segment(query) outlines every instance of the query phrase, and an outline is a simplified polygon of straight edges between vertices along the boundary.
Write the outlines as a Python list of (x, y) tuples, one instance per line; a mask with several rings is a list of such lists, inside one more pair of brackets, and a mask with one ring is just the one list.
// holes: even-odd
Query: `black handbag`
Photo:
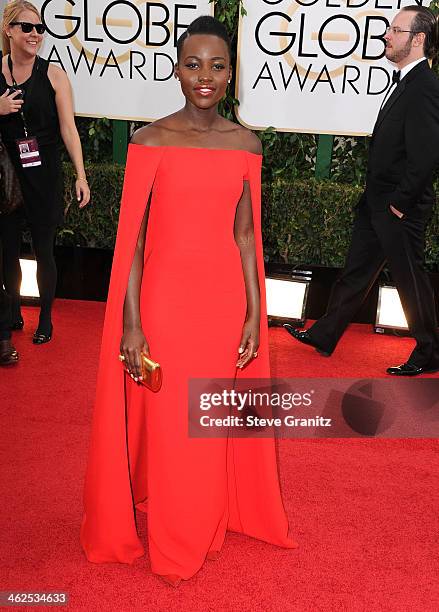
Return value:
[(9, 214), (20, 208), (23, 204), (23, 197), (19, 182), (13, 165), (11, 161), (7, 150), (0, 138), (0, 214)]

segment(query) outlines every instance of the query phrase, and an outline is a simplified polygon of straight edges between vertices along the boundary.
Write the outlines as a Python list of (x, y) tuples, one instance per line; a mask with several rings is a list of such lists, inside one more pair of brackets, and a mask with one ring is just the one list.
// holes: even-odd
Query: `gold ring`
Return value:
[(121, 354), (119, 356), (119, 360), (122, 362), (126, 361), (125, 360), (125, 356)]

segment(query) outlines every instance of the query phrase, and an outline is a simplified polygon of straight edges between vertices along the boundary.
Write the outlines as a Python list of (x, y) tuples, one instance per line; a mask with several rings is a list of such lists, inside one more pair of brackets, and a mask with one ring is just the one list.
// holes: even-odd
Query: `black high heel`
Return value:
[(50, 333), (48, 334), (42, 333), (38, 333), (38, 329), (34, 334), (32, 340), (33, 344), (37, 344), (40, 345), (48, 342), (51, 340), (53, 331), (53, 325), (51, 325)]
[(21, 315), (11, 324), (10, 328), (11, 330), (16, 331), (22, 330), (24, 327), (24, 321)]

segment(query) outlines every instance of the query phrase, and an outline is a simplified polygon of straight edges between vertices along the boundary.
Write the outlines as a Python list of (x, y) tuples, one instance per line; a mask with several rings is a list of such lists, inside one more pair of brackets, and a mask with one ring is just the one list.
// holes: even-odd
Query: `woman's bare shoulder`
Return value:
[(47, 69), (47, 74), (50, 81), (56, 92), (58, 88), (66, 88), (70, 87), (70, 82), (67, 73), (60, 67), (53, 64), (49, 62)]
[(49, 61), (47, 66), (48, 74), (52, 75), (56, 78), (68, 78), (66, 72), (60, 67), (50, 62)]
[(249, 152), (254, 154), (261, 155), (263, 151), (261, 142), (257, 135), (247, 128), (241, 127), (240, 136), (243, 149)]
[(147, 146), (165, 146), (168, 144), (169, 134), (172, 128), (172, 114), (170, 116), (163, 118), (136, 130), (132, 136), (131, 141), (132, 144), (137, 144)]
[(262, 154), (262, 145), (260, 139), (252, 131), (241, 125), (231, 121), (224, 119), (225, 132), (230, 134), (230, 148), (234, 148), (247, 151), (258, 155)]

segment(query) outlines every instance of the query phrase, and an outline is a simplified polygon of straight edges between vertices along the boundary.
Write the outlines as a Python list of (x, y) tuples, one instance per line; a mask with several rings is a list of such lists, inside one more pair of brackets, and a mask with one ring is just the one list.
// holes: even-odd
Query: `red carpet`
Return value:
[[(195, 577), (175, 591), (150, 574), (147, 555), (131, 566), (89, 564), (78, 545), (82, 489), (104, 305), (97, 303), (58, 301), (54, 313), (54, 340), (46, 346), (36, 347), (30, 343), (36, 322), (36, 309), (25, 308), (25, 330), (13, 336), (22, 359), (18, 367), (1, 370), (1, 428), (4, 440), (0, 457), (2, 473), (2, 566), (0, 590), (35, 591), (68, 591), (71, 610), (138, 611), (299, 611), (435, 611), (439, 609), (439, 445), (436, 440), (284, 440), (280, 442), (280, 465), (284, 499), (292, 531), (301, 547), (292, 551), (279, 549), (259, 541), (228, 533), (220, 560), (207, 562)], [(297, 344), (281, 329), (271, 330), (273, 376), (383, 376), (386, 366), (403, 361), (414, 341), (373, 335), (368, 326), (354, 325), (346, 334), (332, 358), (324, 358), (308, 348)], [(140, 528), (145, 538), (145, 517), (140, 513)]]

